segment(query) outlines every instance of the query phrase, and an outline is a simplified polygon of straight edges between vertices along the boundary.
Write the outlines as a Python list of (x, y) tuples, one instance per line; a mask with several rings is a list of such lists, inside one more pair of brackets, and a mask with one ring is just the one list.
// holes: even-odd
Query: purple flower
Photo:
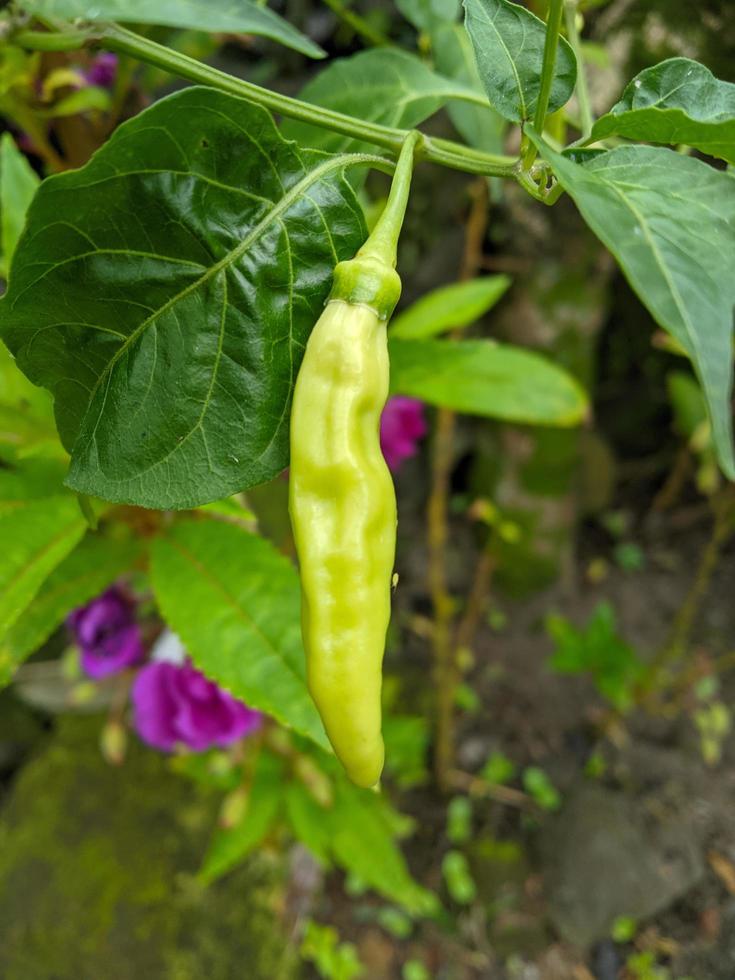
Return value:
[(383, 454), (390, 469), (396, 471), (404, 460), (416, 454), (419, 441), (426, 435), (427, 427), (424, 415), (424, 406), (422, 402), (412, 398), (396, 395), (388, 400), (381, 418), (380, 437)]
[(88, 84), (104, 88), (112, 88), (115, 81), (118, 65), (118, 58), (114, 53), (108, 52), (102, 52), (94, 58), (89, 67), (84, 73), (84, 77)]
[(172, 752), (178, 745), (184, 745), (195, 751), (202, 751), (215, 746), (223, 747), (253, 732), (261, 723), (261, 714), (237, 700), (205, 677), (189, 663), (178, 664), (167, 661), (154, 661), (143, 667), (138, 673), (132, 688), (135, 728), (142, 739), (152, 747)]
[(81, 651), (81, 665), (86, 674), (96, 680), (119, 672), (140, 661), (144, 653), (139, 627), (134, 618), (135, 607), (118, 588), (114, 586), (87, 604), (73, 611), (66, 621)]

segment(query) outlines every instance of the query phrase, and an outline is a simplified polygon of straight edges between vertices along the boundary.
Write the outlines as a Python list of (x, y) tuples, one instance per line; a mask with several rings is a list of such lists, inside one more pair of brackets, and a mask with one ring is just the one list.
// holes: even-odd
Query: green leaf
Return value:
[(524, 788), (534, 800), (542, 809), (553, 812), (560, 808), (562, 801), (560, 793), (553, 784), (547, 774), (541, 769), (537, 767), (529, 767), (524, 770), (522, 779)]
[(549, 615), (546, 622), (546, 630), (555, 643), (555, 648), (550, 661), (550, 666), (556, 673), (573, 675), (589, 672), (601, 694), (622, 711), (630, 706), (634, 685), (639, 681), (644, 670), (644, 666), (635, 650), (618, 635), (614, 608), (608, 602), (599, 602), (585, 628), (578, 629), (564, 617), (553, 614)]
[(200, 874), (203, 881), (210, 883), (232, 869), (260, 844), (275, 822), (283, 799), (283, 760), (262, 749), (259, 754), (254, 777), (242, 818), (233, 828), (217, 828), (210, 843)]
[(113, 99), (110, 91), (104, 88), (95, 86), (86, 86), (62, 98), (47, 109), (38, 112), (40, 117), (47, 118), (58, 118), (70, 116), (92, 111), (105, 112), (111, 108)]
[(248, 0), (63, 0), (17, 0), (17, 6), (33, 14), (52, 19), (94, 21), (116, 21), (125, 23), (150, 24), (211, 32), (254, 34), (267, 37), (311, 57), (324, 57), (323, 50), (286, 21), (262, 4)]
[(293, 565), (267, 542), (236, 525), (210, 521), (184, 521), (173, 526), (167, 536), (153, 542), (151, 580), (163, 616), (182, 641), (197, 667), (236, 697), (328, 748), (328, 743), (320, 719), (306, 687), (304, 655), (301, 642), (299, 580)]
[(620, 101), (595, 123), (591, 136), (592, 141), (614, 136), (654, 143), (685, 144), (735, 165), (735, 84), (718, 80), (705, 66), (686, 58), (672, 58), (642, 72), (627, 86)]
[[(31, 384), (18, 368), (6, 347), (0, 342), (0, 456), (7, 460), (40, 453), (61, 456), (66, 455), (59, 443), (54, 422), (52, 400), (48, 392)], [(63, 471), (60, 472), (60, 486), (63, 481)]]
[(395, 901), (410, 911), (422, 914), (433, 911), (437, 904), (434, 896), (415, 882), (409, 872), (402, 854), (393, 839), (393, 832), (385, 809), (386, 805), (378, 794), (349, 785), (345, 780), (339, 780), (335, 787), (335, 801), (333, 807), (325, 812), (332, 836), (331, 846), (335, 858), (340, 865), (357, 875), (363, 882), (391, 900)]
[(498, 275), (454, 284), (434, 290), (422, 297), (411, 306), (394, 317), (390, 329), (392, 338), (419, 339), (435, 336), (451, 329), (459, 329), (471, 325), (496, 304), (509, 288), (511, 281), (507, 276)]
[(64, 467), (60, 461), (41, 459), (24, 460), (7, 468), (0, 466), (0, 516), (17, 511), (32, 501), (42, 500), (50, 497), (67, 496), (71, 499), (71, 495), (66, 493), (63, 486)]
[[(438, 111), (449, 99), (460, 98), (482, 103), (486, 101), (484, 97), (470, 88), (434, 73), (417, 56), (398, 49), (376, 49), (332, 62), (304, 87), (299, 96), (304, 101), (390, 127), (413, 128)], [(350, 137), (293, 120), (285, 120), (282, 125), (283, 135), (302, 144), (331, 152), (356, 151), (371, 146)]]
[(560, 426), (574, 426), (584, 419), (588, 406), (586, 395), (575, 380), (564, 370), (535, 353), (489, 341), (451, 341), (390, 339), (389, 344), (391, 363), (391, 388), (393, 392), (418, 398), (430, 403), (464, 413), (529, 424)]
[(156, 508), (186, 508), (218, 499), (276, 476), (287, 464), (290, 396), (306, 340), (323, 307), (336, 261), (352, 256), (366, 236), (362, 213), (342, 170), (349, 158), (324, 156), (283, 141), (267, 111), (236, 98), (204, 88), (190, 88), (160, 101), (120, 127), (84, 168), (47, 179), (38, 191), (14, 259), (8, 295), (0, 303), (4, 337), (29, 379), (52, 390), (61, 440), (73, 453), (68, 485), (89, 495)]
[[(474, 46), (479, 72), (492, 106), (506, 119), (512, 122), (521, 123), (533, 119), (541, 87), (541, 72), (546, 31), (545, 24), (528, 10), (507, 0), (464, 0), (467, 30)], [(548, 109), (550, 113), (558, 110), (570, 99), (576, 83), (577, 65), (572, 48), (564, 38), (560, 37)]]
[(620, 147), (590, 159), (582, 166), (558, 154), (532, 133), (542, 156), (552, 165), (560, 182), (576, 203), (585, 221), (614, 255), (634, 290), (660, 326), (672, 334), (687, 352), (702, 384), (709, 409), (720, 464), (730, 479), (735, 478), (735, 460), (732, 442), (732, 411), (733, 309), (735, 298), (735, 178), (704, 163), (663, 148), (639, 146)]
[(690, 374), (680, 371), (670, 371), (666, 378), (667, 389), (674, 413), (676, 428), (680, 435), (687, 439), (691, 438), (700, 426), (708, 420), (706, 404), (700, 387)]
[(25, 502), (19, 501), (15, 507), (5, 508), (0, 518), (0, 538), (3, 554), (0, 564), (0, 635), (12, 626), (31, 602), (46, 578), (72, 550), (81, 539), (87, 526), (76, 500), (70, 494)]
[(17, 146), (10, 132), (4, 132), (0, 138), (0, 244), (2, 252), (2, 262), (0, 266), (0, 275), (7, 277), (7, 272), (25, 221), (27, 210), (40, 182), (39, 178)]
[[(484, 96), (485, 91), (478, 69), (473, 46), (464, 25), (445, 23), (435, 28), (431, 34), (432, 50), (437, 68), (443, 75), (471, 88)], [(447, 111), (458, 132), (470, 145), (491, 153), (503, 154), (503, 139), (507, 124), (504, 118), (489, 105), (484, 106), (453, 100), (447, 105)]]
[(80, 544), (59, 564), (42, 585), (34, 599), (0, 641), (0, 687), (8, 683), (13, 673), (26, 657), (38, 649), (72, 610), (98, 595), (133, 566), (141, 551), (140, 544), (127, 538), (119, 539), (88, 533)]
[(293, 780), (287, 784), (285, 791), (285, 806), (287, 818), (294, 836), (306, 846), (319, 861), (326, 865), (329, 861), (331, 838), (331, 831), (325, 816), (325, 808), (319, 805), (301, 781)]
[(396, 0), (396, 6), (403, 16), (419, 31), (425, 33), (430, 33), (434, 27), (447, 22), (456, 21), (460, 7), (459, 0)]

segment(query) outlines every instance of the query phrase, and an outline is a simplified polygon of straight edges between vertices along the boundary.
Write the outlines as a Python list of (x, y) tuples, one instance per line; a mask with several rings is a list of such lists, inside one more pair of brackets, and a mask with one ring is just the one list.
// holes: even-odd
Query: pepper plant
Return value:
[[(323, 860), (341, 863), (390, 898), (418, 911), (431, 907), (431, 898), (413, 883), (392, 840), (400, 823), (382, 798), (351, 786), (339, 770), (307, 686), (299, 623), (299, 583), (295, 566), (258, 528), (243, 493), (280, 476), (288, 465), (291, 399), (306, 343), (330, 292), (335, 266), (354, 257), (367, 238), (363, 187), (367, 170), (391, 174), (407, 145), (413, 167), (441, 167), (519, 185), (543, 208), (569, 194), (654, 318), (688, 356), (701, 388), (718, 465), (729, 480), (735, 478), (732, 431), (732, 345), (735, 275), (735, 88), (688, 58), (672, 58), (634, 77), (607, 114), (593, 119), (579, 33), (582, 0), (549, 0), (545, 20), (509, 0), (465, 0), (463, 20), (456, 2), (398, 4), (422, 35), (421, 54), (397, 48), (362, 24), (370, 49), (325, 65), (296, 99), (226, 73), (157, 40), (159, 27), (261, 35), (314, 59), (325, 57), (323, 49), (264, 6), (226, 0), (15, 0), (1, 14), (5, 76), (0, 111), (35, 144), (49, 171), (40, 183), (8, 132), (0, 146), (0, 214), (6, 294), (0, 303), (0, 335), (5, 344), (0, 369), (0, 541), (0, 678), (4, 684), (69, 614), (118, 580), (134, 577), (205, 677), (268, 718), (228, 790), (248, 794), (247, 820), (232, 803), (205, 864), (205, 878), (223, 872), (284, 822)], [(509, 284), (503, 276), (470, 280), (402, 312), (389, 330), (390, 391), (445, 410), (532, 425), (576, 427), (588, 414), (587, 394), (564, 369), (530, 351), (485, 340), (462, 340), (457, 332), (492, 306)], [(167, 96), (120, 124), (85, 165), (68, 171), (31, 108), (27, 78), (41, 53), (115, 52), (127, 77), (146, 66), (193, 85)], [(456, 141), (436, 137), (418, 128), (445, 106), (458, 133)], [(74, 108), (110, 107), (117, 96), (78, 94)]]

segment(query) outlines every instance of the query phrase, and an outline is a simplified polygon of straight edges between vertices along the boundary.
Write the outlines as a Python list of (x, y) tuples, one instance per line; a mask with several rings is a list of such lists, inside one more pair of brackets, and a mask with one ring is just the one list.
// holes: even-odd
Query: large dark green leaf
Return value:
[[(390, 127), (413, 128), (435, 113), (450, 99), (457, 98), (487, 105), (485, 97), (470, 87), (443, 77), (432, 71), (415, 55), (396, 49), (373, 49), (331, 63), (306, 85), (299, 96), (305, 101)], [(361, 149), (370, 146), (345, 136), (292, 120), (285, 120), (282, 127), (284, 135), (301, 143), (332, 152)]]
[(735, 85), (718, 80), (705, 66), (685, 58), (672, 58), (642, 72), (627, 87), (620, 101), (595, 123), (591, 138), (596, 141), (614, 135), (654, 143), (682, 144), (695, 147), (710, 155), (735, 163)]
[(151, 24), (213, 32), (244, 33), (265, 36), (312, 57), (323, 57), (325, 52), (321, 48), (268, 8), (251, 0), (17, 0), (17, 5), (31, 13), (45, 17), (69, 20), (110, 21)]
[[(479, 72), (491, 104), (503, 117), (512, 122), (523, 122), (533, 118), (540, 92), (543, 57), (546, 30), (543, 22), (524, 7), (502, 0), (464, 0), (466, 15), (466, 27), (474, 46)], [(572, 48), (564, 38), (560, 38), (548, 110), (552, 112), (562, 107), (572, 95), (576, 81), (577, 65)]]
[(31, 603), (17, 619), (11, 628), (0, 640), (0, 686), (7, 684), (16, 668), (47, 639), (72, 609), (81, 605), (100, 593), (125, 572), (131, 569), (141, 551), (140, 545), (128, 538), (110, 538), (90, 533), (56, 568), (45, 581)]
[(168, 97), (122, 126), (83, 169), (48, 179), (36, 195), (11, 270), (9, 293), (0, 305), (3, 335), (27, 377), (53, 391), (60, 434), (73, 455), (68, 483), (76, 489), (105, 499), (161, 508), (183, 508), (214, 500), (273, 477), (286, 466), (290, 393), (308, 335), (322, 308), (336, 261), (352, 256), (365, 236), (362, 213), (343, 174), (346, 159), (303, 150), (283, 140), (266, 110), (210, 89), (194, 88)]
[(305, 663), (300, 631), (300, 600), (298, 576), (294, 567), (265, 540), (232, 524), (202, 520), (181, 522), (154, 543), (151, 570), (155, 594), (165, 619), (185, 645), (193, 660), (203, 672), (248, 705), (260, 709), (326, 748), (328, 744), (320, 718), (306, 688)]
[(573, 426), (583, 420), (587, 410), (587, 398), (577, 382), (561, 368), (532, 352), (488, 341), (403, 340), (396, 338), (389, 341), (391, 364), (391, 388), (394, 392), (419, 398), (429, 403), (465, 413), (523, 423), (558, 426)]
[(661, 327), (670, 332), (688, 354), (702, 383), (711, 417), (715, 444), (721, 465), (730, 478), (735, 478), (732, 438), (732, 411), (733, 309), (735, 302), (735, 180), (729, 173), (717, 171), (702, 162), (660, 147), (626, 146), (593, 157), (581, 165), (553, 151), (535, 136), (540, 153), (553, 167), (559, 181), (575, 201), (587, 223), (615, 256), (625, 275)]

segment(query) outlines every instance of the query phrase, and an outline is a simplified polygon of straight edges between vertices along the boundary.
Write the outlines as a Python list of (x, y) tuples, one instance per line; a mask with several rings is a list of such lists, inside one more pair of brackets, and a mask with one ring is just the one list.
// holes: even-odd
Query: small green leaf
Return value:
[(27, 377), (54, 392), (58, 429), (73, 458), (67, 484), (91, 496), (161, 509), (190, 507), (221, 498), (276, 476), (287, 464), (290, 395), (306, 341), (323, 307), (336, 262), (352, 256), (365, 238), (363, 214), (342, 172), (349, 160), (301, 150), (282, 139), (270, 115), (260, 107), (207, 88), (189, 88), (160, 101), (121, 126), (84, 168), (46, 179), (35, 198), (12, 267), (9, 291), (0, 303), (3, 336)]
[(403, 16), (420, 32), (428, 33), (437, 25), (455, 21), (458, 15), (460, 7), (459, 0), (396, 0), (396, 5)]
[[(520, 123), (533, 119), (541, 87), (541, 72), (546, 32), (545, 24), (527, 9), (506, 0), (464, 0), (467, 30), (474, 46), (479, 73), (492, 106), (508, 121)], [(560, 37), (548, 110), (553, 113), (566, 104), (574, 91), (577, 73), (577, 63), (572, 48), (564, 38)]]
[(391, 363), (391, 387), (394, 392), (419, 398), (429, 403), (469, 414), (528, 424), (559, 426), (574, 426), (582, 421), (587, 411), (587, 398), (578, 383), (560, 367), (532, 352), (488, 341), (469, 341), (407, 340), (389, 340)]
[(682, 144), (691, 146), (735, 165), (735, 84), (718, 80), (705, 66), (686, 58), (672, 58), (642, 72), (627, 86), (620, 101), (595, 123), (590, 140), (595, 141), (613, 136), (654, 143)]
[(720, 464), (729, 478), (735, 478), (732, 432), (733, 307), (735, 303), (735, 176), (716, 170), (704, 163), (663, 148), (627, 145), (599, 155), (580, 165), (554, 151), (531, 132), (542, 156), (551, 164), (562, 186), (575, 201), (585, 221), (614, 255), (634, 290), (659, 324), (684, 347), (704, 388)]
[(124, 23), (149, 24), (211, 32), (252, 34), (267, 37), (311, 57), (319, 58), (325, 56), (322, 49), (262, 3), (245, 0), (152, 0), (17, 0), (17, 6), (33, 14), (49, 19), (93, 21), (115, 21)]
[(442, 863), (442, 873), (450, 896), (456, 903), (464, 905), (469, 904), (476, 898), (477, 890), (466, 856), (461, 851), (451, 850), (445, 854)]
[(283, 760), (264, 750), (260, 750), (253, 782), (247, 797), (245, 808), (240, 820), (233, 827), (217, 828), (210, 843), (200, 874), (202, 880), (209, 884), (233, 868), (261, 843), (275, 822), (282, 804), (283, 794)]
[(0, 275), (7, 278), (7, 272), (25, 221), (27, 210), (40, 182), (39, 178), (17, 146), (10, 132), (4, 132), (0, 138), (0, 244), (2, 261), (0, 265)]
[(109, 110), (112, 104), (112, 93), (104, 88), (93, 86), (86, 86), (62, 98), (47, 109), (39, 112), (40, 116), (46, 118), (58, 118), (70, 116), (92, 111), (105, 112)]
[(285, 806), (286, 814), (294, 836), (309, 849), (314, 856), (325, 865), (329, 863), (331, 840), (331, 833), (328, 822), (325, 818), (325, 811), (308, 791), (301, 781), (291, 780), (285, 788)]
[(479, 775), (493, 785), (504, 785), (510, 782), (514, 778), (516, 771), (516, 767), (512, 760), (500, 751), (495, 751), (490, 755)]
[(394, 317), (390, 327), (392, 338), (419, 339), (435, 336), (451, 329), (460, 329), (471, 325), (496, 304), (509, 288), (511, 281), (507, 276), (500, 275), (480, 278), (454, 284), (434, 290), (423, 296), (411, 306)]
[[(333, 61), (305, 86), (299, 96), (302, 100), (385, 126), (411, 129), (435, 113), (451, 98), (462, 98), (481, 103), (486, 102), (485, 97), (468, 87), (441, 76), (430, 70), (417, 56), (398, 49), (373, 49), (350, 57)], [(283, 135), (302, 144), (331, 152), (356, 151), (370, 147), (369, 143), (293, 120), (285, 120), (282, 126)]]
[(524, 770), (522, 780), (524, 788), (527, 792), (541, 808), (547, 811), (555, 811), (560, 808), (562, 800), (558, 791), (544, 771), (537, 767), (529, 767)]
[(676, 428), (680, 435), (689, 441), (698, 428), (708, 419), (706, 403), (700, 387), (691, 375), (681, 371), (672, 371), (666, 377), (667, 389), (674, 413)]
[(554, 614), (549, 615), (546, 622), (547, 633), (554, 640), (555, 648), (550, 661), (551, 669), (560, 674), (577, 674), (590, 673), (599, 692), (621, 711), (630, 707), (634, 688), (644, 672), (644, 665), (636, 651), (618, 635), (614, 610), (608, 602), (600, 602), (585, 627), (578, 629), (564, 617)]
[(34, 599), (0, 640), (0, 687), (8, 683), (17, 667), (45, 641), (71, 611), (99, 594), (124, 573), (132, 568), (141, 551), (140, 544), (127, 538), (119, 539), (88, 533), (84, 539), (56, 568), (41, 586)]
[(300, 630), (300, 598), (298, 576), (291, 563), (263, 539), (234, 524), (212, 521), (183, 521), (174, 525), (166, 536), (153, 542), (151, 573), (154, 591), (165, 620), (181, 639), (197, 668), (235, 696), (327, 748), (329, 744), (306, 686), (305, 663)]
[[(0, 341), (0, 456), (8, 462), (33, 455), (48, 455), (67, 458), (59, 442), (53, 415), (53, 402), (47, 391), (34, 385), (21, 373), (7, 348)], [(64, 469), (59, 469), (59, 487), (63, 484)]]
[(447, 810), (447, 837), (454, 844), (464, 844), (471, 838), (473, 811), (471, 800), (466, 796), (457, 796), (450, 801)]
[[(81, 539), (86, 529), (86, 522), (74, 497), (68, 494), (18, 503), (16, 507), (6, 507), (0, 519), (0, 537), (3, 553), (0, 569), (0, 634), (9, 629), (18, 619), (34, 598), (44, 581), (72, 550)], [(5, 661), (0, 666), (0, 674), (4, 674), (13, 666)]]
[(401, 851), (392, 840), (394, 835), (384, 801), (375, 793), (352, 786), (340, 778), (336, 783), (334, 807), (326, 812), (332, 836), (332, 850), (336, 861), (378, 892), (412, 912), (422, 914), (434, 911), (437, 903), (433, 895), (417, 884), (410, 875)]

